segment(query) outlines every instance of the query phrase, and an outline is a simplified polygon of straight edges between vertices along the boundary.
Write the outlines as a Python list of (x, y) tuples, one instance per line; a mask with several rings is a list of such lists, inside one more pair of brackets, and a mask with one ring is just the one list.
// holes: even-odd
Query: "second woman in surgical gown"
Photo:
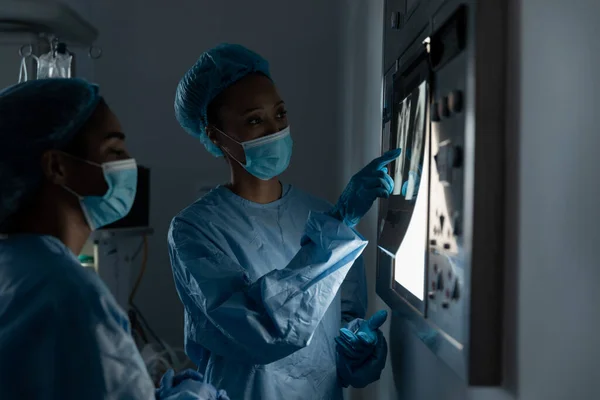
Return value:
[(271, 80), (266, 60), (241, 46), (224, 44), (204, 53), (179, 84), (175, 102), (176, 116), (185, 130), (199, 138), (212, 155), (226, 157), (232, 172), (232, 183), (218, 187), (182, 211), (172, 221), (168, 239), (175, 284), (185, 308), (185, 349), (210, 383), (226, 390), (232, 399), (311, 399), (342, 399), (342, 389), (336, 369), (335, 337), (343, 324), (365, 316), (367, 304), (364, 267), (360, 255), (367, 242), (352, 228), (377, 198), (389, 195), (393, 185), (383, 166), (399, 155), (394, 153), (372, 163), (355, 182), (350, 184), (336, 207), (295, 187), (280, 183), (277, 176), (286, 169), (291, 157), (292, 144), (285, 106)]
[(0, 237), (0, 400), (60, 399), (65, 400), (229, 400), (225, 393), (201, 382), (202, 377), (193, 370), (176, 374), (171, 370), (163, 376), (160, 389), (156, 390), (133, 339), (128, 318), (97, 274), (82, 267), (77, 257), (92, 231), (110, 224), (126, 216), (134, 202), (137, 184), (137, 164), (128, 154), (119, 120), (100, 96), (98, 87), (80, 79), (53, 78), (28, 81), (0, 91)]

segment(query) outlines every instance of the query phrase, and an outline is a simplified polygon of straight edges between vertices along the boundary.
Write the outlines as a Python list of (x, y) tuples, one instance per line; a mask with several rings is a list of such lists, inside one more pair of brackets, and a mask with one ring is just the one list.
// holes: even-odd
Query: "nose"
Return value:
[(117, 158), (120, 160), (126, 160), (132, 158), (132, 157), (128, 151), (126, 150), (124, 150), (122, 154)]
[(277, 130), (278, 132), (283, 130), (287, 128), (289, 125), (289, 124), (286, 119), (286, 121), (278, 121), (278, 128)]
[(269, 119), (268, 123), (266, 127), (264, 136), (272, 135), (273, 134), (277, 133), (283, 129), (285, 129), (286, 125), (281, 123), (283, 122), (275, 119)]

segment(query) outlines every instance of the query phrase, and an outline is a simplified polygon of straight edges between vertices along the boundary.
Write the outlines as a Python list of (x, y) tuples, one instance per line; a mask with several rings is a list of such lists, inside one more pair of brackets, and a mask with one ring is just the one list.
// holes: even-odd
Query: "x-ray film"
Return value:
[(428, 182), (429, 170), (428, 165), (423, 161), (428, 159), (427, 115), (428, 93), (427, 82), (424, 81), (410, 92), (402, 101), (395, 104), (395, 128), (392, 132), (391, 147), (402, 148), (402, 154), (395, 162), (392, 168), (394, 183), (393, 195), (387, 200), (382, 214), (384, 218), (380, 223), (379, 247), (394, 258), (394, 279), (417, 299), (422, 301), (424, 296), (428, 201)]
[(411, 101), (412, 95), (408, 95), (402, 102), (399, 109), (396, 136), (397, 134), (396, 147), (402, 149), (403, 153), (395, 163), (394, 180), (395, 185), (394, 188), (393, 195), (400, 195), (402, 190), (402, 186), (404, 174), (403, 175), (406, 156), (405, 155), (410, 125)]
[(404, 195), (407, 200), (411, 200), (416, 196), (422, 173), (423, 153), (425, 126), (426, 100), (426, 88), (427, 84), (424, 82), (419, 86), (418, 99), (414, 116), (412, 142), (412, 150), (406, 155), (410, 158), (409, 163), (410, 167), (408, 177), (406, 188)]

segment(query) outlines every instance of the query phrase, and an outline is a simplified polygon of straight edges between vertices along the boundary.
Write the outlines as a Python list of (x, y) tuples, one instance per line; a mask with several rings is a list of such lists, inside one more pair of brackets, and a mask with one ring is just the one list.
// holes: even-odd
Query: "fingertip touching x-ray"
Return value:
[(356, 398), (417, 400), (471, 398), (471, 387), (499, 387), (507, 382), (506, 349), (504, 270), (504, 121), (506, 56), (500, 37), (505, 37), (503, 1), (443, 0), (282, 3), (267, 1), (189, 2), (185, 8), (169, 7), (157, 1), (91, 4), (89, 0), (0, 0), (0, 400), (58, 399), (69, 400), (339, 400)]
[(395, 163), (394, 174), (394, 181), (402, 184), (395, 185), (393, 195), (403, 195), (406, 200), (415, 200), (419, 187), (423, 164), (424, 137), (426, 104), (427, 94), (427, 84), (423, 83), (419, 87), (414, 97), (412, 93), (407, 96), (402, 102), (400, 106), (400, 110), (398, 114), (396, 144), (397, 147), (407, 149), (404, 153)]

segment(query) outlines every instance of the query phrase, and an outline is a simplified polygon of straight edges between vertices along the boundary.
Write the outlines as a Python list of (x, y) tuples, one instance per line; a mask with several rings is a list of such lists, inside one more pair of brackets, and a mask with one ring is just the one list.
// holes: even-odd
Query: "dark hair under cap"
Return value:
[(252, 73), (260, 73), (271, 79), (268, 62), (258, 54), (238, 44), (222, 44), (203, 53), (193, 66), (186, 73), (178, 85), (175, 100), (175, 115), (181, 126), (190, 134), (199, 138), (210, 153), (218, 157), (223, 155), (222, 151), (209, 139), (206, 133), (207, 122), (207, 109), (209, 105), (219, 94), (239, 80)]
[(91, 116), (101, 99), (98, 87), (80, 79), (53, 78), (49, 79), (34, 80), (12, 86), (0, 91), (0, 228), (9, 217), (18, 210), (25, 199), (38, 188), (43, 176), (40, 160), (45, 151), (53, 149), (63, 149), (69, 144)]

